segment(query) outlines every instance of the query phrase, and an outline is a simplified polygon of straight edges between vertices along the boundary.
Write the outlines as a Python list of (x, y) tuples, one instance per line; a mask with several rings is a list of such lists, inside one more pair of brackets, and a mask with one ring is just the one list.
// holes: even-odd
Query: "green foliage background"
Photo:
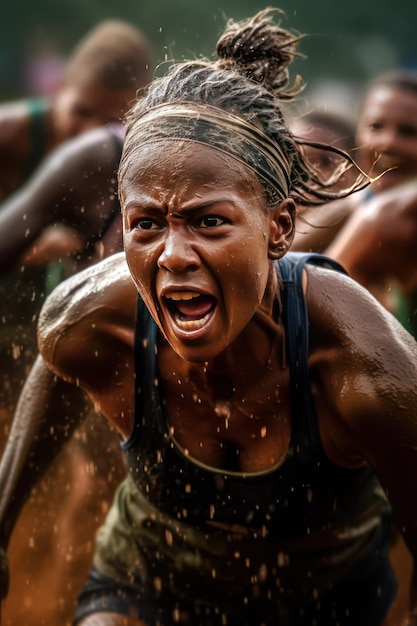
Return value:
[[(226, 17), (244, 18), (269, 5), (260, 0), (223, 0), (219, 3), (206, 0), (1, 0), (0, 39), (0, 98), (5, 99), (25, 94), (22, 85), (25, 63), (31, 56), (50, 50), (58, 50), (65, 55), (70, 53), (77, 40), (99, 21), (110, 17), (121, 18), (132, 22), (141, 27), (150, 40), (157, 63), (172, 58), (179, 59), (212, 54)], [(412, 0), (397, 0), (391, 3), (384, 0), (353, 0), (342, 2), (335, 0), (282, 0), (279, 6), (285, 11), (284, 26), (308, 35), (303, 41), (300, 48), (308, 57), (307, 61), (297, 62), (294, 69), (311, 85), (323, 79), (361, 83), (374, 74), (397, 65), (414, 67), (417, 63), (416, 31), (417, 23), (417, 3)]]

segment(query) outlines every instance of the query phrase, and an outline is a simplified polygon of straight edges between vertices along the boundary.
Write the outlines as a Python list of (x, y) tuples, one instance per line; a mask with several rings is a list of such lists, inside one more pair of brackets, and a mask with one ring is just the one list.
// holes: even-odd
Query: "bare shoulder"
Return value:
[(417, 418), (417, 342), (387, 310), (364, 288), (348, 276), (331, 270), (308, 267), (306, 293), (311, 332), (311, 346), (310, 367), (321, 391), (322, 396), (339, 419), (361, 437), (363, 433), (378, 428), (380, 433), (384, 432), (393, 434), (392, 429), (406, 413)]
[(377, 194), (352, 215), (344, 227), (326, 250), (326, 254), (340, 261), (361, 284), (368, 286), (379, 283), (383, 280), (395, 280), (405, 292), (414, 289), (416, 282), (416, 273), (417, 249), (415, 245), (417, 234), (417, 178)]
[(383, 248), (383, 243), (388, 242), (395, 245), (397, 239), (399, 242), (399, 247), (405, 242), (412, 241), (414, 245), (417, 228), (416, 214), (417, 216), (417, 178), (414, 178), (393, 187), (378, 194), (364, 207), (363, 216), (364, 223), (373, 227), (373, 231), (369, 228), (365, 233), (368, 237), (374, 231), (382, 244), (382, 255), (390, 251)]
[(61, 169), (66, 172), (69, 170), (83, 171), (84, 176), (89, 178), (97, 172), (99, 172), (108, 164), (115, 175), (120, 158), (122, 143), (122, 139), (108, 127), (100, 127), (88, 131), (68, 140), (53, 150), (47, 158), (48, 168), (57, 170)]
[(120, 134), (116, 132), (110, 127), (103, 127), (95, 128), (81, 134), (66, 142), (67, 150), (76, 152), (81, 151), (87, 151), (87, 155), (96, 151), (104, 152), (109, 154), (113, 154), (116, 148), (116, 152), (120, 152), (123, 140)]
[(415, 554), (417, 543), (416, 529), (417, 503), (417, 377), (417, 342), (367, 291), (348, 277), (336, 272), (308, 267), (307, 272), (307, 298), (311, 329), (312, 346), (310, 360), (311, 385), (322, 442), (329, 457), (335, 462), (348, 467), (350, 462), (366, 462), (374, 469), (391, 503), (398, 525), (403, 531), (409, 547)]
[(383, 357), (385, 352), (394, 350), (415, 360), (417, 354), (417, 344), (415, 340), (389, 312), (372, 296), (370, 292), (349, 276), (341, 272), (319, 267), (307, 266), (306, 271), (306, 295), (310, 322), (318, 338), (325, 336), (329, 341), (332, 337), (335, 345), (339, 345), (345, 361), (355, 361), (360, 354), (368, 362), (373, 361), (388, 371), (395, 371), (391, 358), (384, 363)]
[(413, 207), (417, 199), (417, 177), (413, 177), (378, 194), (374, 198), (376, 206), (380, 205), (382, 207), (389, 206), (393, 203), (397, 203), (402, 201), (406, 202), (410, 202)]
[(76, 365), (82, 358), (87, 358), (96, 351), (97, 345), (102, 343), (103, 337), (107, 336), (111, 341), (129, 344), (133, 336), (137, 293), (127, 266), (124, 253), (118, 253), (74, 275), (59, 285), (47, 299), (41, 311), (38, 324), (38, 339), (39, 349), (48, 365), (59, 374), (63, 373), (71, 377), (72, 364)]

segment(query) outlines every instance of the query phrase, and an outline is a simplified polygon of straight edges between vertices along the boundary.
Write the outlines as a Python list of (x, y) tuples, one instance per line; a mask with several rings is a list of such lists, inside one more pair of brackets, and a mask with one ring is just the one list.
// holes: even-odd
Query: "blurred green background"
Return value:
[[(3, 101), (50, 89), (62, 69), (62, 63), (79, 39), (99, 21), (109, 18), (122, 18), (139, 26), (147, 36), (151, 44), (156, 62), (160, 63), (167, 59), (180, 59), (212, 54), (217, 39), (228, 17), (239, 19), (249, 16), (269, 5), (259, 0), (222, 0), (221, 4), (205, 0), (2, 0), (0, 27), (0, 97)], [(351, 0), (345, 3), (334, 0), (282, 0), (278, 6), (286, 12), (282, 20), (283, 26), (307, 35), (299, 48), (309, 59), (295, 63), (294, 72), (301, 73), (307, 85), (306, 94), (314, 94), (325, 100), (337, 97), (348, 108), (352, 90), (359, 89), (373, 75), (397, 66), (415, 67), (417, 63), (417, 3), (412, 0), (397, 0), (390, 2), (379, 0)]]

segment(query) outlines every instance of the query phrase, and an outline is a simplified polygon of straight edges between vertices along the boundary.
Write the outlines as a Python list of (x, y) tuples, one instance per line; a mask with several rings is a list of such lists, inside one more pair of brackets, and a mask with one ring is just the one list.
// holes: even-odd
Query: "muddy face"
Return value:
[(124, 222), (124, 239), (127, 262), (137, 288), (159, 327), (175, 351), (187, 361), (204, 362), (218, 354), (234, 340), (251, 319), (263, 298), (270, 275), (269, 240), (273, 222), (272, 212), (268, 210), (260, 184), (250, 169), (211, 147), (190, 142), (169, 140), (143, 146), (131, 158), (120, 185)]

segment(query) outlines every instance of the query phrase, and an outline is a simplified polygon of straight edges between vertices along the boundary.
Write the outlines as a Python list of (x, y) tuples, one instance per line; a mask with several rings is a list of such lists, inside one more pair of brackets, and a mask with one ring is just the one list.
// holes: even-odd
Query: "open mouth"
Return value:
[(189, 333), (200, 330), (206, 325), (213, 315), (216, 305), (216, 299), (212, 296), (192, 291), (175, 291), (165, 295), (164, 299), (167, 308), (177, 327), (181, 330)]

